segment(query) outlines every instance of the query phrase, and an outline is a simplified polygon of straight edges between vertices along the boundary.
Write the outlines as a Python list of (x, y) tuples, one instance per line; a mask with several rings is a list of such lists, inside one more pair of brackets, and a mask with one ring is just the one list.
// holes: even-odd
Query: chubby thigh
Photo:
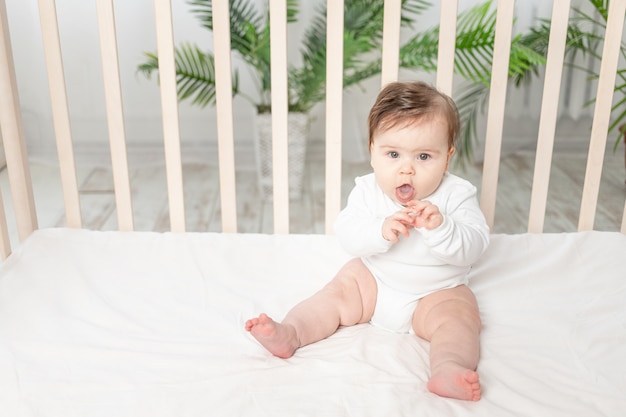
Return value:
[(376, 305), (377, 291), (377, 287), (375, 279), (369, 270), (359, 258), (354, 258), (346, 263), (338, 272), (334, 278), (327, 284), (324, 290), (334, 292), (339, 301), (335, 307), (339, 309), (340, 324), (346, 326), (369, 322), (373, 314)]

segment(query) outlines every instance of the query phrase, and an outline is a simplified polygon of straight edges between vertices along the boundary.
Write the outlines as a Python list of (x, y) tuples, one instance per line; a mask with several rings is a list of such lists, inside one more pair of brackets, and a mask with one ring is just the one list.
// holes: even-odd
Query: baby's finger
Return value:
[(396, 233), (392, 231), (391, 232), (383, 235), (384, 238), (389, 241), (393, 243), (397, 243), (399, 240), (399, 239)]
[(395, 213), (392, 218), (396, 221), (397, 221), (403, 224), (408, 224), (412, 223), (413, 219), (412, 220), (413, 215), (412, 215), (410, 210), (409, 209), (405, 209), (403, 210)]
[(417, 212), (421, 212), (424, 209), (429, 206), (432, 206), (432, 203), (430, 201), (426, 200), (422, 200), (418, 201), (415, 201), (415, 203), (416, 204), (412, 205), (412, 209)]
[(403, 221), (396, 221), (392, 226), (392, 230), (397, 234), (395, 235), (401, 234), (406, 237), (407, 235), (408, 237), (408, 231)]
[(438, 214), (439, 210), (437, 206), (431, 204), (423, 208), (420, 215), (422, 217), (427, 218), (433, 215), (434, 214)]

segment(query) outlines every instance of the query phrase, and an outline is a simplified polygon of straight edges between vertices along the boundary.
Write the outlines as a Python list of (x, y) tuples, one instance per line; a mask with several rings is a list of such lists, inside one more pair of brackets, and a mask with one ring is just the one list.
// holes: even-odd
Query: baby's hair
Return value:
[(378, 95), (375, 102), (370, 111), (368, 119), (369, 131), (369, 146), (371, 150), (375, 134), (399, 126), (407, 126), (428, 118), (439, 116), (443, 117), (448, 126), (448, 145), (450, 149), (456, 144), (460, 129), (460, 122), (457, 106), (451, 98), (430, 84), (420, 81), (414, 82), (393, 82), (385, 86)]

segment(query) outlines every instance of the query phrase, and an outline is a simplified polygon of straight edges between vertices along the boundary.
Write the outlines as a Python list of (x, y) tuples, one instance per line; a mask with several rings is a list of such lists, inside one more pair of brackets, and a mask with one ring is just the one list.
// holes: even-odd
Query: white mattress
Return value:
[(264, 311), (279, 320), (294, 303), (321, 287), (347, 258), (331, 235), (175, 234), (104, 232), (51, 229), (36, 232), (0, 268), (0, 416), (65, 416), (322, 416), (626, 416), (626, 235), (607, 232), (531, 235), (493, 235), (489, 251), (473, 269), (471, 283), (479, 301), (484, 327), (479, 368), (484, 397), (476, 403), (440, 398), (427, 391), (428, 344), (411, 335), (397, 335), (366, 325), (343, 328), (326, 340), (299, 350), (294, 357), (284, 360), (271, 356), (243, 329), (245, 319)]

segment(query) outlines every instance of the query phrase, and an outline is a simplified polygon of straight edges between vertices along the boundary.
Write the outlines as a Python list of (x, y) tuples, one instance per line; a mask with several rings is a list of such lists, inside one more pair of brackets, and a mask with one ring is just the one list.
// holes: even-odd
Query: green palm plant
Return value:
[[(566, 58), (565, 64), (577, 71), (582, 71), (591, 81), (598, 78), (598, 68), (577, 64), (576, 56), (593, 57), (598, 63), (601, 59), (601, 47), (608, 17), (608, 0), (587, 0), (592, 11), (588, 12), (579, 7), (574, 7), (569, 22), (565, 48)], [(539, 69), (545, 65), (551, 26), (550, 19), (542, 19), (525, 33), (517, 35), (512, 41), (509, 75), (514, 86), (518, 87), (526, 84), (539, 75)], [(488, 67), (476, 66), (465, 72), (465, 77), (472, 81), (462, 89), (457, 98), (457, 102), (463, 122), (459, 153), (461, 164), (469, 159), (477, 137), (476, 128), (476, 120), (486, 104), (489, 92), (488, 78), (489, 72)], [(623, 65), (617, 69), (615, 91), (617, 97), (611, 109), (612, 117), (608, 132), (617, 134), (614, 144), (614, 152), (626, 134), (626, 69)], [(469, 27), (482, 25), (480, 21), (484, 11), (488, 11), (489, 1), (468, 14)], [(492, 40), (488, 40), (491, 31), (485, 31), (485, 49), (481, 52), (488, 60), (492, 55)], [(626, 61), (626, 45), (622, 42), (620, 63)], [(591, 99), (585, 106), (592, 105), (596, 99)], [(492, 23), (492, 17), (485, 21)], [(484, 10), (478, 10), (484, 6)], [(461, 46), (457, 43), (457, 49)], [(459, 73), (463, 70), (458, 68)]]
[[(254, 97), (240, 87), (238, 69), (233, 72), (233, 94), (238, 95), (253, 104), (259, 113), (269, 112), (271, 108), (269, 16), (267, 11), (260, 12), (248, 0), (230, 0), (231, 48), (253, 73), (259, 97)], [(302, 65), (290, 67), (288, 79), (289, 112), (308, 112), (316, 104), (325, 99), (326, 45), (326, 9), (324, 4), (318, 8), (304, 35), (300, 50)], [(344, 71), (346, 75), (360, 73), (359, 68), (364, 65), (364, 57), (380, 48), (382, 40), (383, 0), (346, 0), (344, 22)], [(185, 43), (176, 48), (175, 54), (178, 95), (180, 100), (190, 100), (194, 104), (202, 107), (215, 104), (214, 55), (209, 51), (205, 51), (195, 44)], [(189, 0), (191, 11), (198, 19), (203, 27), (213, 33), (212, 0)], [(424, 0), (402, 0), (402, 25), (408, 27), (415, 21), (415, 17), (430, 5)], [(137, 69), (148, 78), (158, 70), (158, 56), (153, 53), (145, 53), (145, 61)], [(287, 0), (287, 11), (288, 25), (298, 22), (299, 4), (298, 0)], [(351, 77), (352, 83), (364, 80)]]
[[(473, 145), (477, 140), (477, 120), (488, 98), (495, 33), (496, 12), (491, 0), (461, 12), (458, 18), (455, 57), (455, 73), (467, 81), (456, 97), (462, 121), (462, 129), (457, 161), (462, 164), (471, 158)], [(270, 93), (270, 63), (268, 14), (260, 12), (246, 0), (230, 0), (231, 48), (253, 73), (259, 97), (254, 97), (240, 87), (238, 69), (233, 72), (233, 95), (238, 95), (253, 104), (260, 114), (271, 110)], [(344, 89), (380, 74), (382, 65), (379, 52), (381, 48), (384, 0), (346, 0), (344, 15)], [(305, 33), (301, 46), (301, 66), (290, 66), (288, 80), (289, 112), (307, 112), (325, 98), (326, 42), (326, 9), (323, 5), (318, 8)], [(215, 104), (214, 58), (211, 52), (204, 51), (197, 45), (185, 43), (175, 49), (178, 95), (180, 100), (188, 100), (201, 107)], [(516, 85), (520, 85), (537, 74), (539, 68), (545, 64), (546, 39), (543, 34), (544, 27), (530, 33), (516, 36), (512, 39), (509, 75)], [(429, 73), (436, 72), (439, 30), (436, 26), (416, 33), (400, 48), (400, 64), (402, 68)], [(402, 0), (402, 27), (411, 29), (421, 13), (432, 6), (427, 0)], [(192, 11), (207, 30), (213, 31), (212, 0), (188, 0)], [(158, 69), (158, 56), (153, 53), (146, 53), (144, 62), (137, 69), (149, 79)], [(299, 4), (297, 0), (287, 0), (288, 23), (292, 24), (298, 22)]]

